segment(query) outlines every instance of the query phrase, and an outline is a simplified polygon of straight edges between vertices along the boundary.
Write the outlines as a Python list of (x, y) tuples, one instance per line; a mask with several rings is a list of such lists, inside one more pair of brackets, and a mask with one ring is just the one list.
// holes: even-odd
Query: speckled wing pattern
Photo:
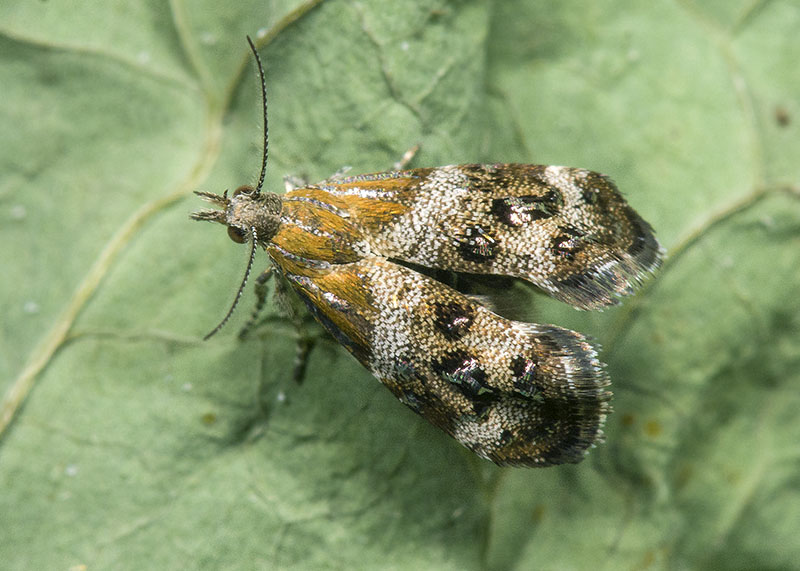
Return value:
[(363, 230), (373, 250), (385, 256), (434, 268), (480, 274), (500, 274), (528, 280), (555, 298), (582, 309), (593, 309), (616, 303), (619, 297), (630, 294), (645, 275), (659, 266), (661, 251), (649, 225), (630, 207), (609, 178), (588, 170), (555, 166), (511, 164), (471, 164), (356, 176), (314, 186), (340, 199)]
[(455, 290), (421, 274), (380, 257), (368, 257), (317, 275), (303, 276), (288, 272), (286, 276), (319, 321), (406, 405), (480, 456), (502, 465), (544, 466), (582, 460), (585, 452), (601, 435), (601, 427), (609, 410), (608, 379), (591, 345), (579, 333), (552, 326), (521, 323), (504, 319)]
[(580, 461), (591, 446), (602, 438), (602, 426), (610, 408), (609, 380), (591, 344), (579, 333), (554, 326), (516, 322), (496, 315), (474, 299), (392, 260), (455, 271), (516, 276), (530, 281), (557, 298), (584, 309), (606, 306), (627, 293), (659, 263), (661, 252), (649, 226), (629, 207), (609, 179), (589, 171), (559, 167), (505, 164), (452, 166), (365, 175), (335, 179), (284, 194), (279, 229), (264, 246), (275, 265), (321, 323), (405, 404), (482, 457), (503, 465), (543, 466)]

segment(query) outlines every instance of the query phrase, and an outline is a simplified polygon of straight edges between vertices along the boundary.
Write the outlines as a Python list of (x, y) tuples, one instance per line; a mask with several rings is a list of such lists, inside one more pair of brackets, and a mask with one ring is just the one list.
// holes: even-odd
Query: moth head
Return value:
[(221, 195), (200, 191), (194, 193), (220, 209), (204, 209), (191, 214), (191, 219), (216, 222), (227, 226), (229, 236), (234, 242), (244, 244), (255, 235), (260, 242), (266, 244), (276, 234), (280, 224), (281, 199), (273, 193), (266, 192), (260, 193), (250, 186), (241, 186), (229, 197), (227, 191)]

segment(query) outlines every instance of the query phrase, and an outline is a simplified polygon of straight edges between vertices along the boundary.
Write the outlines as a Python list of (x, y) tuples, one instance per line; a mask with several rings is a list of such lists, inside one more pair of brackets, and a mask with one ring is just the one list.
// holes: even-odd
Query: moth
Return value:
[(603, 436), (602, 428), (610, 409), (609, 378), (593, 344), (580, 333), (553, 325), (520, 322), (499, 316), (480, 298), (467, 295), (414, 267), (475, 275), (500, 275), (525, 280), (556, 299), (580, 309), (598, 309), (618, 302), (660, 265), (662, 251), (650, 225), (629, 206), (610, 179), (593, 171), (556, 166), (516, 164), (473, 164), (399, 170), (354, 176), (336, 176), (316, 184), (304, 184), (282, 195), (262, 190), (267, 162), (268, 136), (266, 85), (258, 51), (248, 37), (260, 74), (264, 120), (262, 169), (256, 187), (242, 186), (229, 196), (197, 191), (197, 195), (219, 208), (194, 212), (191, 218), (224, 224), (232, 241), (251, 244), (250, 264), (229, 313), (212, 334), (226, 322), (240, 297), (258, 248), (265, 250), (271, 264), (258, 283), (273, 275), (294, 291), (329, 333), (379, 379), (401, 402), (483, 458), (500, 465), (543, 466), (579, 462)]

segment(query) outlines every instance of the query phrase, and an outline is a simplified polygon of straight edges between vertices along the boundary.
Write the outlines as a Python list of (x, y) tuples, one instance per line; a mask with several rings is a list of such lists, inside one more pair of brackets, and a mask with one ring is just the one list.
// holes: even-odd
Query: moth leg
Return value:
[(347, 165), (341, 167), (329, 177), (321, 182), (326, 183), (335, 182), (344, 178), (347, 173), (353, 168)]
[(254, 290), (255, 290), (257, 301), (249, 319), (239, 332), (238, 336), (240, 340), (244, 340), (255, 325), (262, 310), (265, 304), (268, 293), (267, 289), (267, 285), (273, 274), (273, 267), (270, 266), (256, 278)]
[(302, 177), (294, 175), (285, 175), (283, 178), (285, 192), (290, 192), (299, 188), (303, 188), (308, 186), (308, 181)]
[(302, 332), (298, 332), (296, 348), (295, 361), (293, 367), (293, 380), (298, 384), (302, 384), (307, 367), (310, 353), (316, 343), (316, 338), (309, 337)]
[(398, 171), (404, 170), (406, 167), (416, 155), (420, 148), (420, 144), (415, 144), (404, 153), (400, 159), (393, 164), (393, 170)]

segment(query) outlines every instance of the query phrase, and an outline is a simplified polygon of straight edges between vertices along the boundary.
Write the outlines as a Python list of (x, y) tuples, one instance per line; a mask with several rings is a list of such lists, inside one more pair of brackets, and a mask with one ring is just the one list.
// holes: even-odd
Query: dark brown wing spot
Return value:
[(499, 249), (499, 245), (492, 235), (482, 227), (478, 226), (473, 226), (466, 229), (464, 233), (458, 241), (458, 250), (460, 254), (465, 261), (483, 263), (492, 260), (497, 256)]
[(398, 356), (395, 366), (396, 377), (401, 384), (407, 384), (413, 381), (419, 380), (424, 381), (424, 376), (419, 375), (414, 365), (414, 360), (406, 356)]
[(506, 429), (503, 429), (500, 434), (499, 442), (498, 443), (499, 447), (505, 446), (509, 444), (515, 440), (515, 435), (513, 432)]
[(488, 383), (488, 376), (481, 366), (477, 358), (464, 351), (455, 351), (445, 355), (440, 359), (433, 361), (431, 365), (434, 371), (442, 378), (458, 386), (467, 397), (471, 398), (493, 392)]
[(581, 195), (584, 202), (588, 205), (592, 206), (598, 203), (599, 197), (599, 190), (594, 187), (584, 187), (581, 191)]
[(534, 396), (538, 391), (535, 380), (539, 365), (538, 361), (533, 357), (528, 357), (521, 355), (517, 355), (512, 361), (510, 365), (516, 391), (525, 396), (530, 397)]
[(463, 337), (469, 330), (475, 318), (475, 309), (455, 302), (448, 303), (439, 303), (435, 304), (434, 316), (435, 314), (434, 326), (446, 339), (453, 341)]
[(491, 209), (491, 213), (501, 222), (510, 226), (521, 226), (534, 221), (552, 217), (557, 214), (563, 201), (560, 193), (554, 189), (550, 189), (542, 196), (527, 195), (523, 196), (512, 196), (493, 199)]
[(554, 238), (552, 248), (556, 255), (568, 261), (573, 259), (576, 253), (583, 247), (582, 239), (582, 234), (575, 229), (562, 227), (558, 229), (561, 233)]

